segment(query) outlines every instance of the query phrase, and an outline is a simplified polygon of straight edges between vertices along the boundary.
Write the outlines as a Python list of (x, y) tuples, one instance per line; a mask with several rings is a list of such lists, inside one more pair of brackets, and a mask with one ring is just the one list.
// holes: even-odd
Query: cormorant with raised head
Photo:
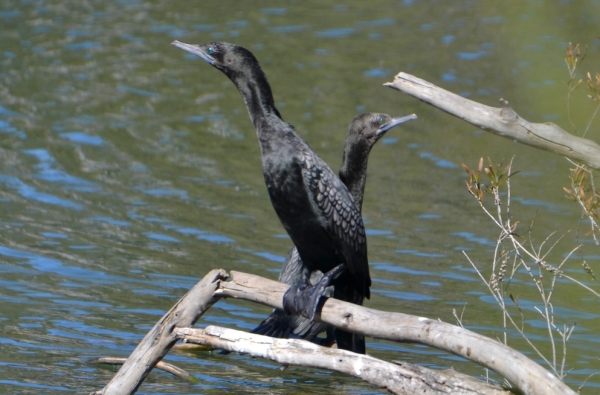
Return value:
[[(225, 74), (234, 84), (242, 95), (259, 140), (264, 178), (272, 204), (280, 220), (296, 247), (304, 265), (311, 271), (332, 272), (323, 278), (327, 283), (320, 282), (316, 288), (322, 290), (332, 280), (335, 287), (334, 297), (356, 304), (362, 304), (365, 297), (369, 298), (371, 281), (368, 267), (366, 237), (360, 212), (347, 188), (327, 165), (317, 156), (303, 139), (296, 134), (292, 126), (284, 121), (275, 106), (271, 89), (266, 77), (254, 55), (245, 48), (230, 43), (218, 42), (200, 45), (192, 45), (174, 41), (173, 45), (198, 56)], [(335, 338), (339, 348), (361, 353), (365, 352), (364, 337), (340, 330), (335, 330)], [(299, 297), (284, 300), (290, 312), (307, 314), (312, 321), (321, 295), (313, 293), (307, 299), (304, 294), (296, 293), (309, 301), (308, 306), (299, 307)], [(345, 270), (339, 270), (342, 263)]]
[[(345, 138), (342, 165), (339, 172), (339, 176), (346, 186), (353, 197), (357, 207), (361, 212), (367, 173), (367, 168), (369, 153), (376, 142), (384, 136), (387, 131), (400, 124), (416, 118), (414, 114), (399, 118), (393, 118), (387, 114), (367, 113), (355, 117), (350, 124)], [(328, 329), (326, 324), (313, 322), (300, 315), (290, 315), (279, 309), (275, 309), (272, 314), (251, 332), (258, 334), (281, 338), (301, 338), (311, 341), (316, 341), (318, 335)], [(295, 247), (286, 258), (278, 281), (297, 286), (311, 282), (316, 284), (320, 279), (319, 273), (311, 272), (303, 263)], [(329, 344), (332, 340), (330, 336), (324, 342), (319, 339), (319, 343)]]

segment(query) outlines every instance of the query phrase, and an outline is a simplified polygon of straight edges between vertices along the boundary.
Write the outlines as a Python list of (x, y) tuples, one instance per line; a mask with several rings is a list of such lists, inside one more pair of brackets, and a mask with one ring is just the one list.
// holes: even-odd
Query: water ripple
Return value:
[(334, 29), (330, 29), (314, 32), (315, 36), (325, 38), (341, 38), (346, 37), (354, 33), (356, 29), (352, 28), (332, 28)]
[(88, 145), (99, 146), (104, 143), (103, 139), (99, 136), (95, 136), (91, 135), (81, 132), (69, 132), (65, 133), (61, 133), (58, 135), (62, 138), (70, 140), (71, 142)]
[(61, 198), (47, 193), (38, 192), (36, 188), (26, 184), (16, 177), (0, 175), (0, 182), (4, 183), (8, 187), (17, 191), (22, 196), (27, 199), (43, 203), (79, 210), (83, 210), (83, 206), (70, 200)]

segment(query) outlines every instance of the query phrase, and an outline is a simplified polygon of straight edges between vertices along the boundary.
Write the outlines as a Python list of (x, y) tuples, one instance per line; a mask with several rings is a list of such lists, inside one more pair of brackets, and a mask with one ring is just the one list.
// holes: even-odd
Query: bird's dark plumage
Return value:
[[(268, 192), (273, 206), (282, 224), (294, 243), (304, 265), (310, 271), (328, 272), (340, 264), (345, 264), (346, 270), (334, 280), (336, 298), (361, 305), (364, 298), (370, 296), (369, 288), (371, 284), (368, 265), (366, 237), (360, 212), (347, 188), (326, 164), (312, 150), (305, 141), (296, 134), (292, 126), (283, 121), (279, 112), (275, 107), (272, 93), (266, 77), (252, 53), (245, 48), (232, 44), (220, 42), (200, 45), (192, 45), (174, 41), (174, 45), (198, 56), (228, 76), (240, 91), (257, 134), (261, 150), (263, 173)], [(353, 335), (343, 331), (336, 331), (336, 339), (340, 348), (364, 353), (364, 339), (348, 341)]]
[[(390, 129), (404, 122), (416, 118), (415, 114), (400, 118), (393, 118), (387, 114), (367, 113), (355, 117), (350, 124), (345, 140), (342, 163), (339, 173), (340, 178), (344, 183), (353, 197), (357, 207), (361, 211), (366, 181), (368, 158), (370, 151), (377, 141)], [(275, 309), (271, 315), (251, 332), (281, 338), (297, 337), (312, 341), (317, 341), (317, 335), (327, 330), (327, 325), (316, 322), (311, 322), (307, 318), (297, 315), (288, 315), (284, 311)], [(296, 248), (293, 248), (285, 261), (278, 281), (293, 285), (301, 285), (309, 282), (313, 284), (319, 281), (321, 272), (311, 272), (302, 262)], [(323, 341), (319, 338), (319, 342), (328, 343), (331, 339)]]

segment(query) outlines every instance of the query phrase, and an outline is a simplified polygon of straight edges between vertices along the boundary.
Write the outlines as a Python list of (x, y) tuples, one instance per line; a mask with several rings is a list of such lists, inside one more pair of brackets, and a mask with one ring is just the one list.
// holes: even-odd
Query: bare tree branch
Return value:
[(502, 107), (498, 108), (487, 106), (467, 99), (407, 73), (400, 72), (391, 83), (385, 83), (384, 85), (408, 94), (420, 100), (468, 122), (482, 129), (506, 138), (537, 148), (564, 156), (585, 163), (595, 169), (600, 169), (600, 146), (594, 141), (578, 137), (568, 133), (553, 123), (531, 123), (522, 118), (511, 108), (506, 100), (500, 99)]
[[(549, 372), (520, 353), (496, 341), (459, 327), (422, 317), (417, 317), (399, 313), (383, 312), (328, 298), (316, 319), (348, 331), (381, 339), (426, 344), (455, 354), (476, 362), (495, 371), (525, 395), (558, 395), (575, 394), (568, 387)], [(213, 270), (177, 303), (154, 327), (144, 338), (121, 369), (102, 391), (94, 394), (130, 394), (135, 392), (148, 373), (176, 342), (179, 329), (190, 326), (220, 297), (231, 297), (249, 300), (282, 309), (282, 298), (289, 285), (245, 273), (231, 271), (231, 281), (225, 282), (227, 275), (223, 270)], [(362, 370), (367, 368), (365, 360), (358, 358), (351, 369)], [(317, 358), (327, 358), (331, 349), (324, 349)], [(389, 388), (387, 383), (380, 384)]]
[(268, 337), (215, 326), (209, 326), (205, 329), (177, 328), (174, 332), (185, 341), (230, 351), (249, 354), (255, 357), (262, 357), (286, 365), (306, 366), (341, 372), (361, 379), (398, 395), (428, 394), (485, 395), (507, 395), (511, 392), (451, 370), (440, 371), (425, 368), (403, 362), (395, 363), (385, 362), (367, 355), (363, 355), (343, 350), (323, 347), (306, 341), (294, 339), (276, 339)]
[[(378, 311), (335, 299), (329, 298), (324, 304), (320, 314), (317, 314), (317, 320), (348, 331), (376, 338), (400, 342), (408, 342), (424, 344), (455, 354), (475, 362), (496, 372), (525, 394), (537, 395), (544, 394), (574, 394), (574, 392), (555, 376), (519, 352), (495, 340), (457, 326), (423, 317), (418, 317), (400, 313)], [(232, 282), (222, 283), (223, 295), (245, 299), (250, 298), (254, 301), (277, 308), (282, 308), (281, 301), (287, 285), (246, 273), (231, 271)]]
[(178, 339), (172, 331), (177, 326), (183, 327), (192, 326), (202, 314), (212, 306), (218, 299), (214, 294), (220, 282), (228, 277), (227, 273), (221, 269), (211, 271), (199, 282), (164, 315), (146, 335), (113, 378), (102, 390), (93, 393), (97, 395), (118, 395), (135, 393), (145, 378), (156, 365), (167, 353)]

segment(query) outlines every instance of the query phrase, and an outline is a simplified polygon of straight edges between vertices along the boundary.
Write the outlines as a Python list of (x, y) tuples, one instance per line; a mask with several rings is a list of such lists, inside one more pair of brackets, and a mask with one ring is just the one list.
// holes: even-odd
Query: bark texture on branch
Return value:
[[(508, 380), (513, 385), (527, 395), (557, 395), (576, 394), (570, 388), (548, 371), (519, 352), (497, 341), (460, 327), (423, 317), (418, 317), (400, 313), (378, 311), (338, 300), (329, 297), (323, 306), (321, 312), (317, 314), (317, 320), (352, 332), (376, 338), (400, 342), (420, 343), (455, 354), (489, 368)], [(232, 281), (221, 284), (223, 296), (227, 296), (247, 299), (245, 294), (249, 293), (253, 301), (281, 309), (282, 294), (288, 289), (287, 285), (246, 273), (231, 271)]]
[(384, 388), (394, 394), (401, 395), (425, 394), (430, 395), (454, 394), (459, 395), (509, 395), (510, 392), (454, 371), (437, 371), (406, 363), (388, 363), (372, 357), (343, 350), (323, 347), (302, 340), (292, 339), (276, 339), (268, 337), (215, 326), (209, 326), (204, 329), (178, 328), (174, 332), (185, 341), (235, 352), (245, 353), (272, 360), (281, 364), (312, 367), (331, 370), (347, 374), (359, 378), (376, 386)]
[(400, 71), (392, 83), (385, 83), (384, 85), (408, 94), (420, 100), (468, 122), (482, 129), (527, 145), (567, 157), (586, 164), (595, 169), (600, 169), (600, 146), (594, 141), (578, 137), (568, 133), (554, 123), (531, 123), (521, 117), (511, 108), (506, 100), (500, 99), (502, 107), (491, 107), (462, 97), (412, 75)]
[[(325, 303), (317, 319), (345, 330), (376, 338), (395, 341), (420, 343), (453, 353), (478, 363), (498, 373), (525, 395), (566, 395), (575, 393), (553, 375), (520, 353), (496, 341), (459, 327), (422, 317), (417, 317), (399, 313), (382, 312), (330, 298)], [(152, 329), (144, 338), (125, 363), (103, 390), (93, 394), (97, 395), (134, 393), (152, 368), (159, 362), (182, 334), (198, 333), (190, 326), (221, 297), (232, 297), (253, 301), (281, 309), (283, 294), (290, 286), (250, 274), (231, 271), (231, 281), (225, 282), (229, 275), (222, 270), (213, 270), (183, 297)], [(441, 371), (421, 383), (421, 387), (415, 390), (418, 380), (403, 381), (401, 368), (397, 368), (388, 376), (382, 373), (389, 364), (371, 357), (358, 355), (353, 359), (348, 351), (324, 348), (299, 340), (284, 340), (261, 337), (257, 343), (270, 344), (308, 343), (302, 346), (309, 351), (307, 359), (273, 359), (282, 363), (321, 367), (348, 373), (394, 391), (401, 391), (403, 384), (395, 385), (394, 381), (398, 379), (411, 389), (409, 393), (435, 394), (434, 388), (440, 389), (444, 382), (453, 383), (454, 378)], [(222, 329), (215, 330), (210, 335), (218, 348), (229, 349), (232, 339), (240, 339), (247, 335), (236, 331), (227, 333)], [(256, 349), (246, 345), (231, 350), (269, 358), (273, 357), (264, 347)], [(449, 392), (451, 393), (478, 394), (474, 392)], [(370, 371), (379, 365), (383, 370)], [(460, 385), (467, 382), (461, 379), (455, 385)], [(322, 362), (333, 366), (321, 366)], [(475, 385), (475, 380), (468, 385)]]

